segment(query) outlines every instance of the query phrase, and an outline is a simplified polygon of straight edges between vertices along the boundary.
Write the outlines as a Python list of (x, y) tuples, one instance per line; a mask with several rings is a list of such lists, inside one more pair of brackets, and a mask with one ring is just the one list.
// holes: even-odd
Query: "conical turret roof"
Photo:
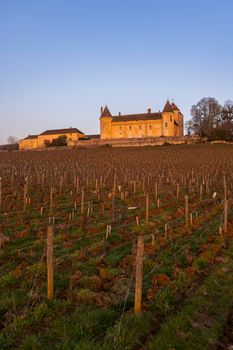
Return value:
[(175, 103), (173, 102), (171, 105), (173, 110), (179, 110), (179, 109)]
[(163, 112), (173, 112), (173, 109), (168, 99), (164, 107)]
[(106, 117), (112, 117), (112, 116), (107, 106), (106, 105), (101, 115), (101, 118)]

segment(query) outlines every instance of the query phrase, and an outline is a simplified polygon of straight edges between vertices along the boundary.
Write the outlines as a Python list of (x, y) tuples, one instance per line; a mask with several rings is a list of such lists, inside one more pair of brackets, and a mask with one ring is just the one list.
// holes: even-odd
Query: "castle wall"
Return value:
[(127, 138), (107, 139), (103, 140), (99, 139), (93, 139), (85, 141), (79, 140), (75, 142), (70, 143), (69, 146), (76, 147), (102, 147), (106, 146), (119, 147), (134, 147), (157, 146), (161, 146), (165, 144), (171, 144), (175, 145), (184, 144), (193, 144), (207, 141), (207, 138), (203, 138), (198, 136), (179, 136), (177, 137), (155, 137), (133, 138)]
[(38, 139), (36, 138), (34, 139), (25, 139), (19, 140), (19, 148), (20, 150), (27, 149), (34, 149), (38, 148)]
[(141, 120), (137, 121), (118, 122), (114, 122), (114, 120), (111, 124), (111, 138), (115, 139), (120, 138), (125, 138), (154, 137), (158, 137), (162, 135), (162, 120), (149, 120), (143, 121)]

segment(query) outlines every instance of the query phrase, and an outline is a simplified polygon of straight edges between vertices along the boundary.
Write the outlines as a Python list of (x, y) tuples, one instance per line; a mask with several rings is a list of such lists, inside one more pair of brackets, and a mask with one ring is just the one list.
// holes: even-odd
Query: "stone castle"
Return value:
[(107, 106), (105, 108), (101, 108), (100, 123), (100, 135), (87, 135), (76, 128), (49, 130), (45, 131), (38, 135), (29, 135), (25, 138), (19, 141), (19, 149), (21, 150), (46, 148), (46, 145), (61, 136), (66, 136), (68, 146), (82, 145), (88, 145), (86, 141), (94, 139), (93, 143), (97, 145), (105, 142), (110, 143), (115, 141), (126, 140), (135, 139), (143, 139), (143, 140), (163, 137), (170, 138), (178, 138), (183, 136), (184, 126), (183, 115), (174, 102), (171, 103), (167, 101), (162, 112), (153, 112), (149, 108), (147, 113), (123, 115), (112, 116)]
[(112, 116), (107, 106), (103, 109), (101, 107), (100, 126), (100, 138), (103, 139), (137, 138), (156, 137), (176, 137), (183, 136), (183, 115), (177, 106), (173, 103), (171, 104), (167, 101), (162, 112), (153, 113), (149, 108), (147, 112), (148, 113), (124, 115)]

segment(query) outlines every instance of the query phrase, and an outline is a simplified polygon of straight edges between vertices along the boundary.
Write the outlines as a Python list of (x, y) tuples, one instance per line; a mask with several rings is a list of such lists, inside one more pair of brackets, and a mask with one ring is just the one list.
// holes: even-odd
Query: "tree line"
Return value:
[(228, 100), (222, 106), (216, 99), (211, 97), (203, 98), (196, 104), (192, 106), (191, 111), (191, 119), (186, 123), (186, 127), (188, 135), (195, 134), (204, 137), (208, 137), (209, 140), (220, 140), (233, 141), (233, 101)]

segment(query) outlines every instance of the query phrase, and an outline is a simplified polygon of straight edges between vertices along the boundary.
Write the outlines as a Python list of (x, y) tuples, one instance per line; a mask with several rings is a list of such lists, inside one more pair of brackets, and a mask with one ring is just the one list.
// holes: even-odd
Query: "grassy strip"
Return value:
[[(192, 298), (195, 291), (193, 289), (193, 283), (198, 284), (202, 283), (203, 279), (211, 268), (214, 267), (208, 261), (204, 261), (204, 259), (200, 265), (200, 258), (197, 253), (196, 257), (193, 261), (192, 266), (196, 266), (197, 274), (193, 281), (193, 278), (185, 270), (181, 270), (179, 274), (175, 278), (168, 286), (160, 289), (157, 293), (153, 301), (150, 305), (148, 311), (143, 313), (142, 317), (136, 317), (131, 313), (126, 313), (121, 321), (116, 323), (113, 327), (109, 329), (106, 335), (104, 345), (108, 344), (109, 349), (134, 349), (142, 345), (147, 336), (155, 329), (158, 330), (162, 322), (173, 312), (177, 311), (177, 308), (184, 304), (187, 298)], [(180, 239), (176, 246), (176, 251), (183, 246), (184, 248), (186, 240), (191, 244), (189, 245), (200, 243), (203, 241), (202, 230), (197, 230), (194, 235)], [(172, 246), (166, 251), (166, 255), (161, 261), (162, 265), (174, 266), (174, 246)], [(205, 251), (209, 256), (213, 258), (217, 252), (213, 251), (211, 245), (210, 248)], [(213, 230), (206, 234), (205, 240), (209, 236), (213, 235)], [(160, 254), (156, 257), (156, 261), (159, 258)], [(218, 241), (218, 237), (215, 235), (216, 241)], [(163, 256), (164, 252), (162, 252), (161, 258)], [(159, 270), (156, 267), (156, 272)]]
[(226, 254), (225, 261), (213, 271), (202, 286), (197, 291), (195, 295), (187, 305), (175, 316), (169, 318), (163, 326), (158, 334), (145, 348), (152, 350), (174, 349), (187, 350), (198, 349), (202, 350), (207, 349), (214, 349), (227, 319), (233, 296), (233, 244), (231, 244)]

